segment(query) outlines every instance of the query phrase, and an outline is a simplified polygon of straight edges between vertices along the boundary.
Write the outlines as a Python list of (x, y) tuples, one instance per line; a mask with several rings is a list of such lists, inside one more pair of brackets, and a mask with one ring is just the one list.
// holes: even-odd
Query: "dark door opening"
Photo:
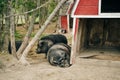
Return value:
[(86, 34), (87, 32), (86, 40), (87, 38), (86, 42), (89, 47), (111, 47), (120, 48), (120, 26), (119, 28), (120, 24), (120, 19), (88, 19), (87, 22), (86, 29), (87, 27), (87, 31)]
[[(88, 18), (90, 19), (86, 19), (83, 28), (87, 30), (84, 31), (82, 28), (81, 32), (82, 31), (84, 35), (81, 37), (85, 39), (82, 41), (81, 42), (79, 50), (80, 49), (81, 49), (80, 54), (80, 58), (91, 59), (109, 60), (120, 61), (120, 26), (119, 28), (120, 24), (120, 19), (114, 18)], [(82, 43), (83, 43), (84, 46), (82, 46)], [(82, 50), (81, 48), (82, 47)]]

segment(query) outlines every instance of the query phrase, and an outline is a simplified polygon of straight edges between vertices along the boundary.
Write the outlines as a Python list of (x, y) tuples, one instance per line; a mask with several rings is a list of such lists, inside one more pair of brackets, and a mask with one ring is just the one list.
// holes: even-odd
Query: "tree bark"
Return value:
[[(5, 25), (3, 31), (3, 41), (4, 39), (3, 44), (3, 50), (2, 51), (6, 52), (7, 51), (8, 53), (8, 49), (9, 39), (10, 35), (9, 37), (10, 31), (9, 32), (10, 26), (10, 18), (8, 17), (6, 18), (5, 19)], [(7, 6), (6, 11), (6, 16), (10, 15), (10, 10), (9, 5), (7, 0), (7, 4), (6, 8)]]
[[(10, 19), (10, 37), (11, 41), (10, 39), (11, 43), (11, 48), (12, 54), (15, 58), (19, 59), (18, 58), (16, 54), (15, 40), (15, 34), (14, 36), (15, 32), (15, 22), (14, 24), (15, 21), (14, 16), (11, 16)], [(13, 15), (14, 13), (14, 11), (12, 7), (12, 0), (9, 1), (10, 15)]]
[[(25, 19), (25, 23), (23, 27), (25, 27), (25, 29), (28, 29), (29, 23), (30, 23), (29, 16), (28, 14), (24, 14)], [(24, 6), (23, 10), (24, 12), (28, 11), (28, 8), (25, 6), (28, 4), (24, 4), (23, 8)]]
[[(39, 17), (38, 15), (39, 21), (39, 29), (41, 27), (40, 22), (41, 24), (40, 19), (40, 9), (38, 9), (38, 11)], [(37, 7), (41, 6), (40, 5), (40, 0), (37, 0)]]
[(33, 47), (35, 43), (39, 38), (44, 31), (47, 27), (47, 26), (52, 19), (55, 15), (59, 9), (66, 0), (61, 0), (54, 10), (50, 15), (45, 22), (41, 27), (41, 29), (39, 29), (39, 30), (29, 44), (24, 51), (19, 61), (21, 63), (25, 65), (29, 65), (29, 63), (26, 59), (26, 57), (28, 54), (28, 53), (32, 47)]
[(2, 21), (2, 15), (0, 13), (0, 52), (2, 49), (2, 32), (3, 34), (2, 26), (3, 28)]

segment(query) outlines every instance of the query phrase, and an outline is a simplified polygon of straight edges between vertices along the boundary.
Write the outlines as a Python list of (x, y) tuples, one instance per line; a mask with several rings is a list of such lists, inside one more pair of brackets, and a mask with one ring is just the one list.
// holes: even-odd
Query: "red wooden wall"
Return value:
[(99, 0), (79, 0), (78, 6), (77, 7), (75, 11), (75, 15), (98, 15), (98, 4)]
[(67, 15), (63, 16), (61, 16), (61, 28), (67, 31), (69, 30), (67, 30), (68, 28), (68, 24)]

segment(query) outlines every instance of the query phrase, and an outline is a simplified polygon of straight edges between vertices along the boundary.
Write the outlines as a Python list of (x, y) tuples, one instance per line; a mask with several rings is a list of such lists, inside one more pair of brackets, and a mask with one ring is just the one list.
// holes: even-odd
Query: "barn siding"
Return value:
[(61, 28), (67, 31), (68, 31), (68, 19), (66, 14), (65, 16), (61, 16)]
[(73, 15), (98, 15), (98, 0), (79, 0), (78, 6), (77, 7), (75, 11), (75, 14)]

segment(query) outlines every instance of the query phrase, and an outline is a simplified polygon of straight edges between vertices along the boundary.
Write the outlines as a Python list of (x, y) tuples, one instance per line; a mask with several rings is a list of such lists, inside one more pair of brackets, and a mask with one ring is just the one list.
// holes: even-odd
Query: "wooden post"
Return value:
[(85, 35), (85, 30), (86, 32), (85, 27), (86, 26), (85, 23), (86, 25), (85, 21), (86, 23), (85, 19), (82, 19), (74, 18), (73, 23), (73, 33), (72, 44), (71, 55), (71, 59), (70, 63), (73, 64), (75, 63), (75, 57), (77, 56), (81, 49), (84, 45)]
[(67, 17), (67, 21), (68, 25), (67, 30), (68, 34), (70, 31), (70, 21), (69, 23), (70, 17), (68, 13)]
[(72, 42), (71, 55), (70, 64), (74, 64), (75, 62), (75, 57), (77, 52), (76, 49), (77, 39), (77, 35), (79, 24), (79, 19), (78, 18), (74, 18), (73, 21), (73, 31), (72, 38)]

